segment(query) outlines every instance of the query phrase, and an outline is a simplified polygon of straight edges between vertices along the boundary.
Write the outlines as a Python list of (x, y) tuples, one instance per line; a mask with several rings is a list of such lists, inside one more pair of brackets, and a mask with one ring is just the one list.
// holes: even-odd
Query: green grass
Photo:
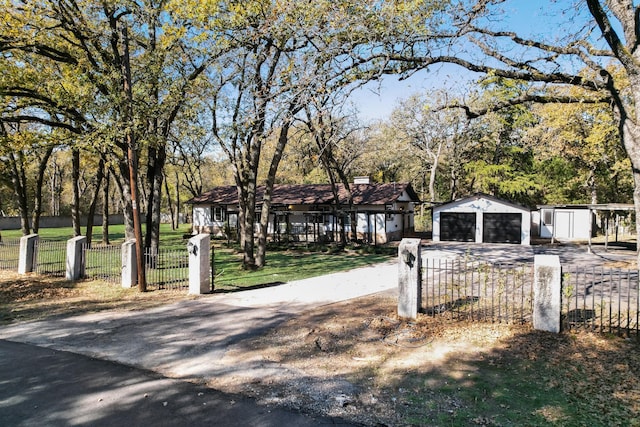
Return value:
[[(190, 226), (184, 225), (176, 230), (172, 230), (169, 224), (161, 224), (160, 230), (161, 236), (161, 241), (163, 246), (173, 247), (186, 244), (182, 238), (183, 234), (190, 232)], [(41, 240), (54, 241), (65, 241), (73, 237), (73, 228), (69, 227), (62, 227), (60, 228), (42, 228), (37, 232)], [(109, 236), (110, 244), (114, 245), (123, 244), (125, 236), (125, 229), (124, 225), (109, 225)], [(2, 238), (8, 240), (18, 239), (23, 236), (20, 230), (1, 230)], [(92, 242), (98, 244), (102, 243), (102, 230), (101, 226), (94, 227), (92, 234)], [(86, 234), (86, 227), (81, 227), (81, 232)], [(143, 225), (143, 234), (146, 231)]]
[(231, 290), (239, 288), (254, 287), (287, 282), (351, 269), (387, 261), (391, 258), (390, 254), (395, 254), (395, 249), (389, 248), (376, 250), (351, 250), (336, 252), (308, 251), (301, 249), (278, 250), (278, 249), (267, 250), (266, 266), (256, 271), (242, 271), (242, 255), (234, 249), (219, 245), (214, 248), (215, 254), (215, 288), (223, 290)]
[[(271, 246), (267, 252), (266, 267), (255, 271), (242, 270), (242, 256), (236, 245), (228, 245), (224, 240), (212, 240), (212, 246), (215, 256), (215, 272), (214, 285), (216, 290), (227, 291), (245, 288), (264, 286), (341, 271), (386, 261), (396, 254), (396, 248), (370, 247), (351, 248), (344, 251), (337, 251), (332, 246), (324, 245), (294, 248)], [(160, 250), (181, 250), (186, 248), (187, 241), (182, 237), (190, 232), (190, 226), (184, 225), (175, 231), (167, 224), (162, 224), (160, 229), (161, 239)], [(38, 233), (41, 241), (65, 241), (73, 237), (73, 228), (42, 228)], [(110, 245), (121, 245), (124, 241), (124, 225), (110, 225), (109, 230)], [(21, 230), (3, 230), (2, 236), (5, 240), (21, 238)], [(102, 238), (101, 226), (93, 229), (93, 245), (100, 245)], [(117, 265), (111, 269), (118, 272), (121, 266)], [(82, 231), (87, 231), (83, 226)]]

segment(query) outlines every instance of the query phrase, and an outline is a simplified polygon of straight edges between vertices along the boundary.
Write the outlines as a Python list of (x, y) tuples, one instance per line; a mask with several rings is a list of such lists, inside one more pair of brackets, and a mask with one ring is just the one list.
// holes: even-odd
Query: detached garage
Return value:
[(490, 196), (481, 194), (461, 199), (433, 208), (433, 241), (452, 241), (486, 243), (508, 243), (530, 245), (530, 232), (531, 214), (528, 208)]

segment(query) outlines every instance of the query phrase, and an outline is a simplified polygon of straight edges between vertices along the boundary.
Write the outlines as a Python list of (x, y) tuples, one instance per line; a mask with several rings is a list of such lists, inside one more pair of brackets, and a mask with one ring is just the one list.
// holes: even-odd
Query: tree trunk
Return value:
[(87, 240), (87, 245), (90, 247), (92, 240), (93, 228), (93, 224), (96, 207), (98, 198), (100, 194), (100, 190), (104, 176), (104, 159), (101, 157), (98, 165), (96, 178), (95, 183), (95, 191), (90, 205), (87, 214), (86, 236)]
[(80, 151), (76, 148), (72, 148), (72, 178), (73, 198), (71, 211), (72, 215), (72, 224), (74, 236), (81, 236), (80, 219), (80, 202), (79, 187), (80, 165)]
[(259, 231), (257, 252), (255, 261), (256, 267), (261, 268), (266, 264), (266, 247), (268, 228), (268, 224), (272, 199), (273, 189), (278, 168), (285, 148), (288, 140), (288, 134), (291, 123), (288, 119), (281, 127), (278, 140), (270, 165), (268, 173), (263, 196)]
[(171, 228), (172, 230), (176, 230), (176, 223), (175, 219), (174, 208), (171, 194), (169, 186), (167, 177), (165, 175), (164, 180), (165, 191), (167, 198), (167, 202), (170, 216)]
[(621, 126), (624, 126), (623, 139), (624, 144), (631, 163), (634, 182), (634, 186), (633, 195), (635, 215), (636, 231), (636, 250), (637, 268), (640, 269), (640, 129), (634, 124), (623, 121)]
[[(180, 226), (180, 215), (181, 211), (180, 196), (180, 192), (179, 190), (180, 186), (180, 182), (178, 173), (177, 171), (175, 172), (176, 178), (176, 186), (175, 191), (176, 191), (175, 195), (176, 199), (176, 228), (177, 230)], [(227, 220), (228, 222), (228, 217)]]
[(241, 227), (241, 246), (243, 253), (243, 268), (250, 270), (255, 269), (256, 265), (254, 251), (254, 237), (255, 215), (256, 189), (255, 180), (253, 183), (249, 181), (242, 183), (242, 195), (240, 198), (240, 215), (242, 218)]
[(125, 230), (125, 240), (136, 239), (134, 228), (132, 206), (131, 199), (131, 191), (128, 176), (128, 166), (127, 159), (125, 158), (118, 163), (119, 169), (119, 173), (112, 172), (120, 197), (122, 205), (123, 215)]
[(32, 218), (32, 229), (34, 233), (38, 233), (39, 227), (39, 221), (42, 211), (42, 188), (44, 181), (44, 177), (47, 167), (49, 159), (53, 151), (54, 146), (49, 146), (40, 160), (37, 174), (34, 198), (34, 206)]
[(24, 157), (23, 153), (20, 152), (16, 153), (10, 153), (9, 155), (12, 174), (11, 180), (13, 185), (14, 194), (17, 199), (21, 222), (21, 230), (23, 235), (27, 235), (30, 234), (30, 228), (28, 210), (28, 201), (26, 175), (24, 169)]
[(111, 176), (109, 169), (105, 168), (105, 178), (103, 188), (102, 227), (102, 242), (105, 246), (110, 244), (109, 233), (109, 202), (110, 174)]
[(163, 179), (163, 170), (166, 158), (166, 151), (163, 145), (156, 149), (149, 149), (148, 169), (147, 174), (149, 182), (149, 189), (147, 197), (146, 229), (145, 238), (145, 247), (149, 250), (151, 254), (158, 254), (159, 248), (161, 209), (161, 199)]

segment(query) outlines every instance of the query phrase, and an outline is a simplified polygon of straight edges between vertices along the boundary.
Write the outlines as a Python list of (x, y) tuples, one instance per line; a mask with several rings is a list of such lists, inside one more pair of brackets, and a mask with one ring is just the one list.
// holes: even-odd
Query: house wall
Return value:
[[(381, 244), (400, 239), (414, 230), (414, 220), (413, 216), (414, 202), (400, 202), (394, 204), (391, 208), (394, 212), (402, 209), (403, 213), (386, 214), (386, 206), (371, 206), (359, 207), (363, 209), (367, 209), (368, 213), (361, 212), (357, 214), (356, 232), (358, 239), (367, 240), (372, 240), (375, 232), (375, 243)], [(311, 222), (307, 213), (301, 209), (291, 209), (286, 215), (280, 215), (277, 226), (281, 235), (285, 235), (287, 231), (286, 219), (288, 216), (289, 226), (289, 233), (300, 237), (305, 236), (318, 239), (323, 240), (333, 238), (334, 230), (338, 225), (332, 214), (328, 211), (323, 214), (323, 222), (316, 226)], [(213, 216), (213, 211), (211, 205), (194, 205), (192, 211), (192, 227), (194, 233), (209, 233), (219, 237), (225, 235), (225, 221), (216, 221)], [(277, 234), (274, 212), (269, 217), (268, 230), (269, 236)], [(233, 228), (237, 228), (237, 217), (229, 218), (229, 225)], [(344, 227), (347, 233), (351, 234), (351, 225), (347, 222)], [(256, 224), (255, 232), (259, 231)]]
[[(589, 209), (567, 208), (558, 208), (554, 209), (540, 209), (540, 237), (545, 238), (554, 238), (560, 240), (589, 240), (591, 217)], [(545, 211), (549, 211), (552, 218), (552, 223), (548, 224), (545, 220)]]
[(496, 201), (488, 198), (481, 197), (475, 198), (465, 199), (434, 208), (433, 213), (433, 242), (440, 242), (440, 215), (444, 212), (467, 213), (476, 213), (475, 243), (483, 243), (483, 213), (517, 213), (521, 214), (521, 245), (530, 245), (531, 215), (530, 211)]
[(192, 227), (194, 234), (203, 233), (208, 233), (218, 237), (225, 236), (225, 229), (227, 225), (232, 228), (235, 228), (237, 224), (237, 215), (231, 215), (223, 221), (216, 221), (213, 216), (212, 207), (208, 205), (194, 205), (192, 209)]

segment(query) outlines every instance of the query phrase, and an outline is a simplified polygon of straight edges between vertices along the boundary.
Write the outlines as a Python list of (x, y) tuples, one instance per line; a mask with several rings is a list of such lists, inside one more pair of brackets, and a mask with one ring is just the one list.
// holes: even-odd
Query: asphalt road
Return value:
[(260, 406), (242, 397), (223, 393), (200, 385), (174, 379), (169, 379), (152, 372), (67, 352), (0, 340), (0, 426), (54, 427), (59, 426), (219, 426), (353, 426), (338, 419), (312, 417), (275, 407)]

